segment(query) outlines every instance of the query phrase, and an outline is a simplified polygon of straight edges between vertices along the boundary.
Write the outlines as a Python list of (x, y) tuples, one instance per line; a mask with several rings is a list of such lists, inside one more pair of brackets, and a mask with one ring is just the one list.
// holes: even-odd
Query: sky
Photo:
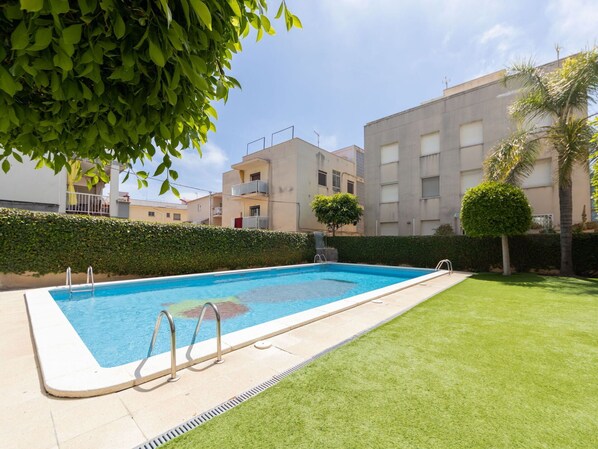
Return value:
[[(444, 0), (287, 0), (287, 5), (302, 21), (303, 29), (286, 30), (282, 21), (272, 21), (278, 34), (265, 37), (256, 44), (254, 34), (243, 41), (243, 51), (233, 57), (231, 75), (240, 81), (242, 88), (230, 91), (228, 102), (215, 104), (219, 116), (215, 133), (211, 133), (200, 157), (195, 150), (186, 150), (173, 167), (178, 170), (181, 198), (191, 199), (221, 190), (222, 174), (246, 154), (248, 143), (264, 136), (269, 147), (272, 133), (293, 125), (296, 136), (316, 145), (318, 132), (320, 146), (330, 152), (353, 144), (363, 147), (363, 130), (366, 123), (418, 105), (427, 100), (441, 96), (447, 81), (449, 87), (504, 68), (515, 62), (532, 59), (538, 65), (556, 59), (555, 44), (559, 45), (561, 57), (592, 47), (598, 41), (598, 0), (592, 0)], [(134, 179), (120, 185), (132, 198), (175, 202), (179, 201), (170, 193), (159, 196), (160, 182), (150, 181), (150, 187), (138, 190)], [(274, 144), (291, 138), (290, 130), (274, 136)], [(280, 0), (269, 0), (271, 17), (275, 14)], [(161, 162), (157, 160), (145, 165), (146, 170), (154, 168)], [(261, 143), (249, 145), (249, 152), (261, 149)]]

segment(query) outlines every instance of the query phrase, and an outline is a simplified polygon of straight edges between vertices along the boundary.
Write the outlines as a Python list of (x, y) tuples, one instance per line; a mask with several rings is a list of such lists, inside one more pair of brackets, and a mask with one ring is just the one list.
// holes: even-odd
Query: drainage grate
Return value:
[(402, 310), (388, 318), (334, 345), (308, 359), (274, 376), (270, 379), (207, 411), (168, 431), (133, 449), (155, 449), (169, 441), (191, 430), (229, 410), (262, 392), (281, 381), (286, 377), (325, 355), (355, 340), (376, 328), (391, 321), (411, 309), (411, 308), (435, 295), (435, 293), (418, 302), (407, 309)]

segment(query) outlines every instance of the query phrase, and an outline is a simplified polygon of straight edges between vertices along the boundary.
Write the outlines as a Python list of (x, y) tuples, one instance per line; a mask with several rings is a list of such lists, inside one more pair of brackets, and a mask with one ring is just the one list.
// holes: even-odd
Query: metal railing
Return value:
[(156, 322), (150, 346), (147, 357), (149, 358), (153, 350), (159, 329), (162, 321), (162, 317), (166, 316), (168, 320), (170, 329), (170, 337), (171, 342), (170, 346), (171, 358), (171, 365), (169, 382), (179, 381), (180, 377), (176, 375), (176, 330), (174, 321), (171, 314), (167, 310), (162, 310), (159, 314)]
[[(93, 296), (95, 292), (95, 284), (93, 270), (92, 266), (88, 266), (86, 274), (86, 281), (85, 286), (91, 285), (91, 288), (83, 289), (78, 289), (74, 292), (86, 292), (91, 291)], [(72, 276), (72, 272), (71, 267), (67, 267), (66, 274), (66, 284), (69, 288), (69, 294), (72, 298), (73, 291)]]
[(232, 186), (232, 190), (231, 192), (233, 196), (239, 196), (258, 193), (261, 194), (268, 194), (268, 183), (260, 180), (256, 180)]
[(195, 340), (200, 330), (201, 324), (204, 318), (205, 313), (208, 307), (213, 309), (216, 319), (217, 357), (216, 363), (218, 364), (223, 363), (222, 355), (221, 334), (221, 317), (217, 307), (211, 302), (206, 302), (201, 309), (192, 339), (191, 344), (189, 350), (190, 351), (192, 346), (195, 344)]
[(66, 192), (66, 213), (94, 215), (110, 216), (110, 204), (109, 197), (101, 195), (75, 192)]
[(215, 216), (221, 216), (222, 214), (222, 207), (218, 206), (212, 209), (212, 215)]
[(322, 263), (327, 262), (326, 256), (323, 254), (316, 254), (314, 257), (314, 263)]
[(452, 262), (448, 259), (444, 259), (440, 261), (439, 261), (435, 269), (437, 271), (441, 269), (443, 265), (446, 265), (449, 272), (449, 275), (453, 273), (453, 269)]

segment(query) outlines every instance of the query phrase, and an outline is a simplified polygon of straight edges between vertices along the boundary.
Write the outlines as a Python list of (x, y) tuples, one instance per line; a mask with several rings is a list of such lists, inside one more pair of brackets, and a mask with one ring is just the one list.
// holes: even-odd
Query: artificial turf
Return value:
[(208, 447), (229, 448), (468, 448), (598, 448), (598, 280), (550, 277), (522, 274), (505, 277), (489, 274), (475, 276), (427, 301), (413, 310), (314, 362), (261, 394), (164, 446), (169, 449)]

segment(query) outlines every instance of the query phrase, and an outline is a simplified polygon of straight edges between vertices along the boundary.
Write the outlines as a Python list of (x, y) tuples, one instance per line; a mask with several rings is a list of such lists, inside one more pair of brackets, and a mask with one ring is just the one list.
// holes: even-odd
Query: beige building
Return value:
[(187, 200), (187, 207), (188, 219), (191, 223), (218, 226), (222, 226), (222, 192), (207, 195), (193, 200)]
[[(502, 81), (504, 72), (500, 71), (444, 90), (443, 96), (416, 107), (372, 122), (365, 126), (366, 235), (431, 235), (440, 224), (450, 224), (457, 233), (461, 233), (459, 218), (461, 200), (466, 190), (480, 183), (483, 177), (482, 163), (491, 149), (500, 140), (508, 136), (515, 127), (508, 114), (508, 107), (517, 96), (517, 89), (512, 86), (505, 87)], [(555, 181), (556, 157), (545, 149), (537, 161), (533, 172), (522, 185), (532, 207), (535, 221), (558, 228), (560, 222), (558, 188)], [(583, 207), (590, 211), (590, 194), (589, 173), (580, 167), (576, 167), (573, 173), (573, 222), (580, 221)]]
[[(245, 156), (242, 161), (232, 166), (233, 170), (223, 173), (222, 211), (222, 225), (228, 227), (269, 229), (283, 231), (297, 232), (324, 231), (326, 226), (318, 223), (311, 209), (310, 204), (316, 194), (331, 195), (338, 192), (357, 193), (356, 163), (350, 158), (351, 150), (345, 149), (349, 156), (342, 156), (329, 152), (298, 138), (295, 138)], [(357, 234), (356, 226), (345, 226), (337, 231), (338, 234)], [(353, 153), (359, 152), (353, 149)]]
[(130, 199), (129, 216), (130, 219), (157, 223), (180, 223), (188, 221), (187, 204), (181, 204), (153, 201)]

